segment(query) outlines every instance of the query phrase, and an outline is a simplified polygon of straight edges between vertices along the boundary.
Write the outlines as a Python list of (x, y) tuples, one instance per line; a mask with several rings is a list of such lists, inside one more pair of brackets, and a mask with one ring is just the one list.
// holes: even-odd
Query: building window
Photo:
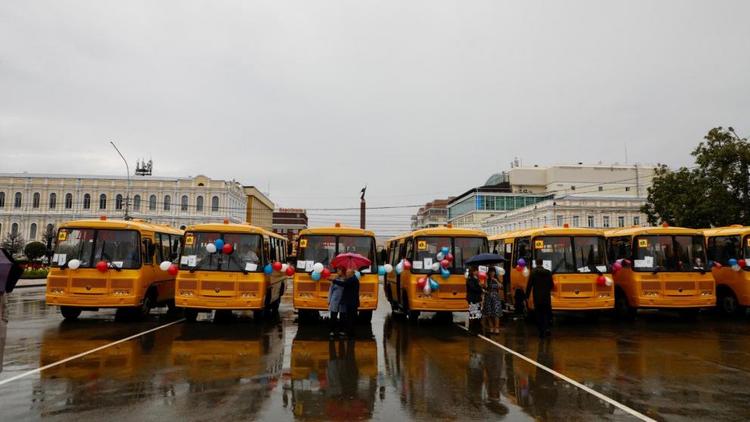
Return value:
[(218, 212), (219, 210), (219, 200), (218, 196), (213, 196), (212, 199), (212, 203), (211, 207), (212, 212)]
[(580, 222), (579, 221), (579, 215), (578, 217), (577, 215), (572, 217), (572, 226), (575, 227), (579, 227)]
[(16, 192), (15, 194), (14, 203), (14, 208), (21, 208), (22, 199), (22, 195), (20, 192)]
[(594, 216), (590, 215), (588, 216), (587, 217), (587, 226), (591, 228), (595, 227), (595, 221)]
[(573, 190), (577, 189), (576, 188), (573, 184), (570, 189)]
[(169, 195), (165, 195), (164, 200), (163, 208), (165, 211), (169, 211), (171, 206), (171, 198)]
[(103, 210), (106, 209), (107, 205), (107, 198), (105, 194), (101, 194), (99, 198), (99, 209)]
[(140, 210), (141, 202), (141, 196), (139, 195), (135, 195), (134, 197), (133, 206), (134, 210), (138, 211)]
[(87, 193), (84, 196), (83, 204), (83, 208), (86, 209), (90, 209), (91, 205), (91, 195)]
[(605, 228), (609, 228), (610, 226), (610, 220), (609, 216), (603, 216), (602, 221), (602, 226)]
[(65, 209), (71, 209), (72, 207), (72, 201), (73, 197), (71, 193), (67, 193), (65, 197)]
[(35, 192), (33, 195), (32, 203), (32, 207), (35, 208), (35, 209), (40, 207), (40, 194), (39, 192)]
[(37, 225), (36, 223), (32, 223), (30, 226), (29, 236), (29, 240), (36, 240), (37, 230)]
[(623, 216), (618, 216), (618, 227), (624, 227), (625, 225), (625, 217)]
[(115, 205), (115, 209), (120, 210), (122, 210), (123, 206), (123, 198), (121, 194), (117, 194), (116, 197)]
[(202, 212), (203, 210), (203, 198), (202, 196), (198, 196), (196, 199), (196, 211), (198, 212)]
[(156, 196), (154, 195), (150, 195), (149, 200), (149, 210), (153, 210), (152, 211), (156, 210), (157, 205)]
[(559, 215), (555, 218), (557, 218), (557, 225), (558, 227), (562, 227), (564, 223), (564, 217), (561, 215)]
[(628, 185), (626, 188), (625, 186), (625, 191), (628, 192), (630, 191), (630, 187)]
[(56, 207), (56, 193), (51, 193), (49, 197), (49, 208), (51, 209), (55, 209)]
[(634, 216), (633, 219), (633, 225), (638, 226), (640, 225), (640, 216)]
[(11, 233), (14, 235), (17, 235), (18, 233), (19, 226), (18, 223), (12, 223), (11, 229)]
[(181, 211), (188, 211), (188, 196), (184, 195), (181, 198), (181, 206), (180, 204)]
[(598, 191), (601, 191), (599, 192), (603, 191), (603, 186), (598, 186)]
[(5, 202), (5, 192), (0, 192), (0, 208), (4, 208)]

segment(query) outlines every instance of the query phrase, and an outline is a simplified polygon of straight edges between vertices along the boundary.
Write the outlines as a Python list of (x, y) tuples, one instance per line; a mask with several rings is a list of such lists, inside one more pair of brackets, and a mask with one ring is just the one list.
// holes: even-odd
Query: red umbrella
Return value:
[(346, 253), (337, 255), (331, 262), (331, 266), (334, 268), (338, 268), (342, 267), (348, 269), (353, 269), (355, 270), (364, 267), (368, 267), (372, 265), (372, 262), (367, 258), (359, 254), (353, 253)]

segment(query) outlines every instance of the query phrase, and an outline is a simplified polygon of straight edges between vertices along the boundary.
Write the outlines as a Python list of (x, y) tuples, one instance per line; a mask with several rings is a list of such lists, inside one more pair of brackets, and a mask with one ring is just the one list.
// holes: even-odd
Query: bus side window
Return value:
[(517, 262), (522, 258), (526, 261), (527, 265), (531, 266), (530, 259), (530, 252), (529, 248), (530, 244), (530, 239), (531, 238), (527, 237), (516, 239), (515, 254), (512, 264), (514, 268), (517, 266)]
[(405, 248), (405, 253), (404, 257), (409, 260), (414, 260), (414, 256), (413, 239), (409, 239), (406, 241)]
[(716, 261), (723, 265), (728, 265), (729, 259), (736, 258), (742, 256), (742, 251), (740, 245), (740, 236), (720, 236), (709, 238), (708, 245), (708, 259)]
[(270, 262), (270, 244), (268, 238), (264, 238), (263, 245), (264, 246), (263, 251), (263, 259), (264, 259), (263, 263), (264, 265)]
[(142, 247), (143, 262), (144, 264), (153, 265), (153, 257), (155, 248), (152, 239), (144, 236), (143, 241), (143, 249)]

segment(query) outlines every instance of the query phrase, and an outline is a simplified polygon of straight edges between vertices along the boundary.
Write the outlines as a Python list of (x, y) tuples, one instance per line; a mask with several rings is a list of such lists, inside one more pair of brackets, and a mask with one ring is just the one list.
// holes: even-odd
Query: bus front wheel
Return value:
[(80, 308), (65, 306), (60, 307), (60, 311), (62, 315), (66, 321), (73, 321), (77, 319), (80, 315), (82, 311)]
[(740, 309), (740, 306), (736, 297), (732, 291), (726, 289), (722, 289), (718, 296), (717, 304), (724, 315), (731, 316), (738, 314)]

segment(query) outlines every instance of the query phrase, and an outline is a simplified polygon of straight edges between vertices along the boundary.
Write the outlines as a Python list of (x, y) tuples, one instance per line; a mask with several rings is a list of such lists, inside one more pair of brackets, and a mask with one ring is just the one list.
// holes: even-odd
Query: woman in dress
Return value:
[(482, 297), (482, 289), (477, 274), (479, 269), (475, 266), (469, 267), (466, 283), (466, 297), (468, 305), (469, 330), (474, 333), (479, 332), (478, 327), (481, 323), (482, 313), (481, 307)]
[(498, 278), (496, 268), (491, 266), (488, 270), (486, 284), (484, 288), (484, 300), (482, 312), (488, 323), (490, 333), (496, 334), (500, 332), (500, 318), (502, 315), (502, 302), (501, 298), (502, 284)]

